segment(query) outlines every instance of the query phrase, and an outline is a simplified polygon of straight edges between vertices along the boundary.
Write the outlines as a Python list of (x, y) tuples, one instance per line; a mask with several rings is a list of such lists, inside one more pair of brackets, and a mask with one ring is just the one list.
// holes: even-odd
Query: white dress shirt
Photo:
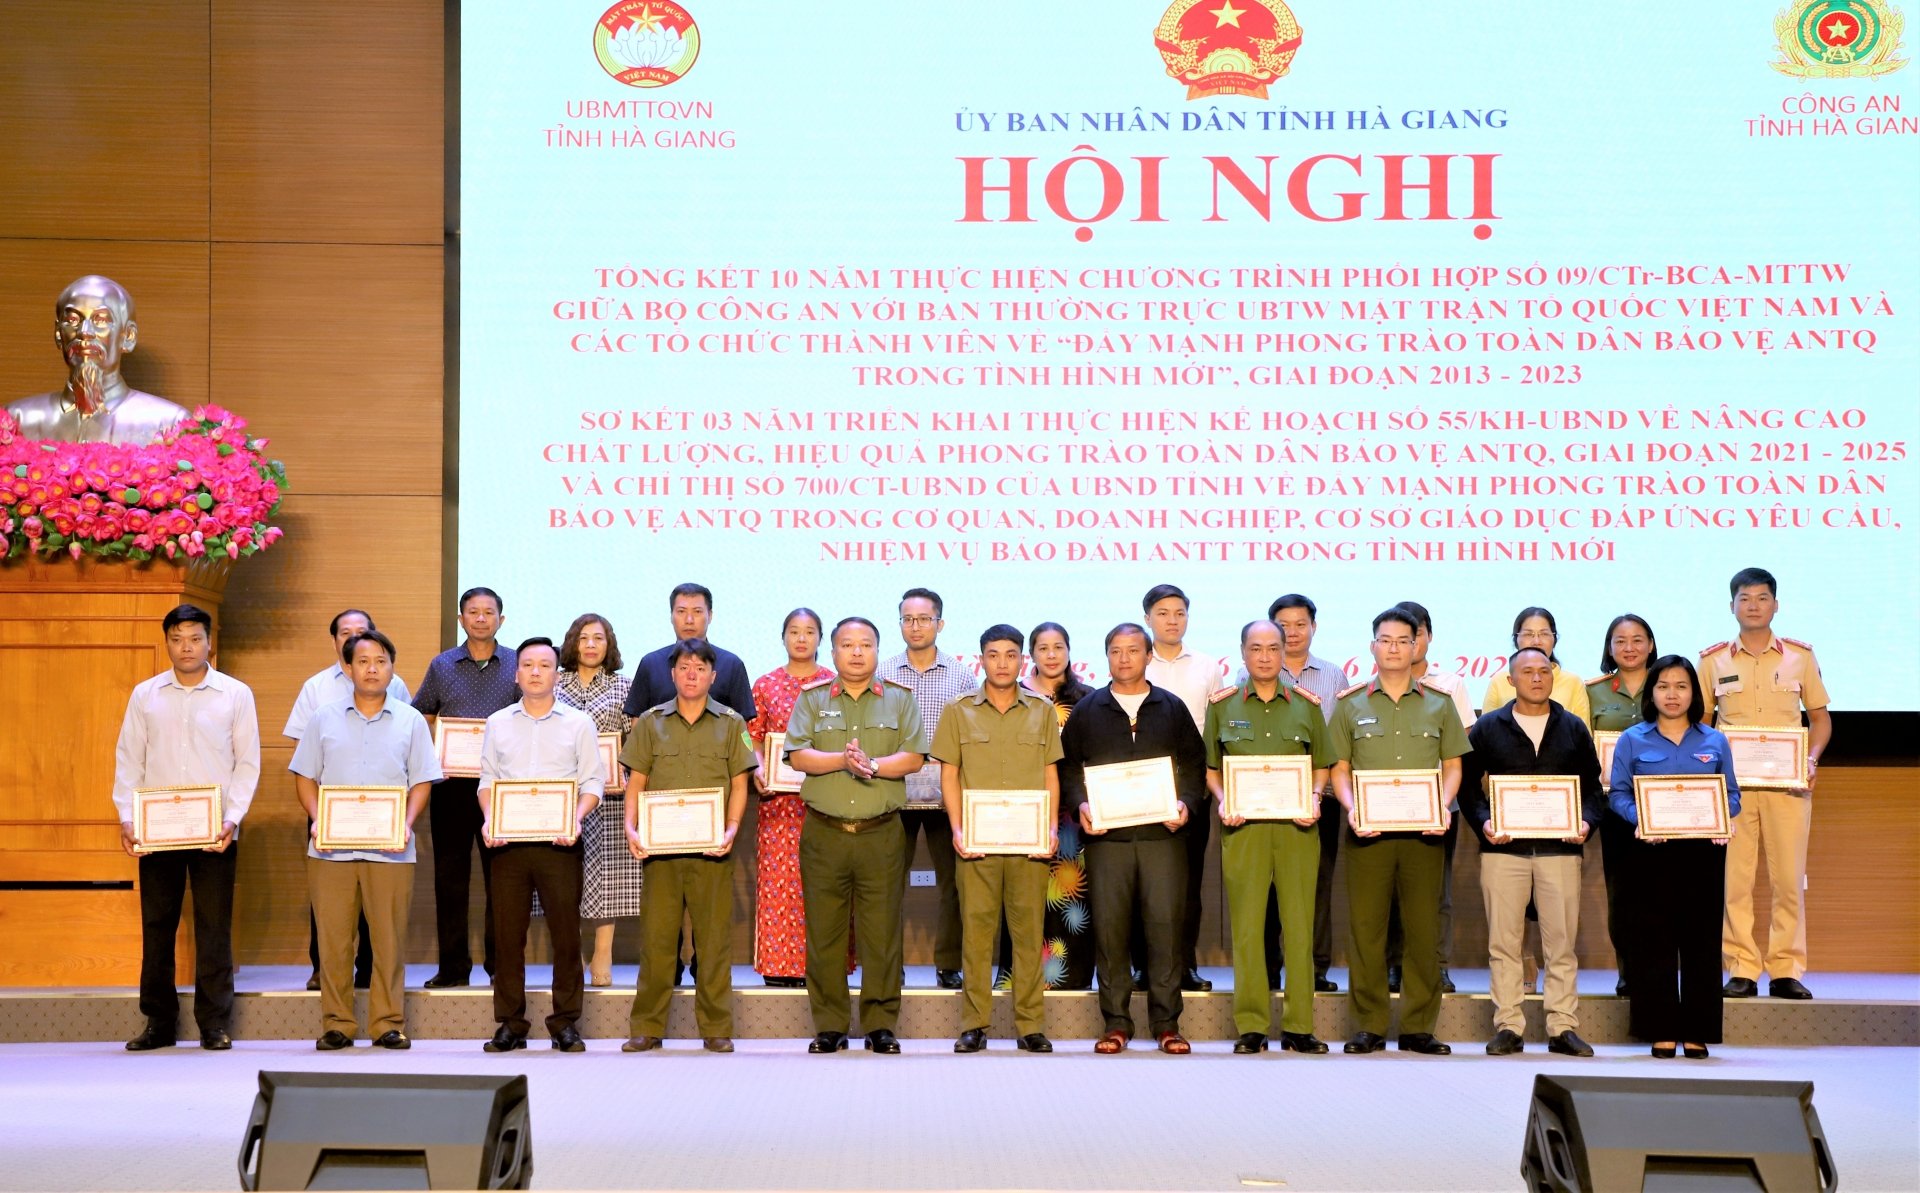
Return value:
[(601, 797), (605, 791), (595, 721), (588, 715), (557, 700), (546, 715), (535, 718), (517, 701), (487, 718), (483, 742), (479, 787), (485, 791), (496, 780), (575, 780), (578, 793)]
[(1170, 661), (1161, 655), (1156, 644), (1151, 650), (1145, 672), (1146, 679), (1152, 684), (1172, 692), (1186, 705), (1198, 729), (1204, 732), (1205, 717), (1210, 695), (1226, 685), (1226, 674), (1220, 659), (1188, 650), (1183, 644), (1177, 657)]
[(131, 694), (117, 743), (113, 801), (122, 824), (133, 821), (133, 794), (136, 789), (176, 786), (219, 785), (223, 794), (223, 821), (239, 825), (251, 805), (260, 774), (259, 733), (254, 696), (245, 684), (210, 667), (194, 688), (183, 687), (171, 669), (137, 685)]
[[(324, 705), (350, 701), (354, 695), (353, 682), (339, 662), (309, 678), (302, 686), (282, 731), (283, 736), (297, 741), (301, 739), (315, 710)], [(389, 697), (403, 703), (411, 703), (411, 691), (396, 673), (388, 686)]]

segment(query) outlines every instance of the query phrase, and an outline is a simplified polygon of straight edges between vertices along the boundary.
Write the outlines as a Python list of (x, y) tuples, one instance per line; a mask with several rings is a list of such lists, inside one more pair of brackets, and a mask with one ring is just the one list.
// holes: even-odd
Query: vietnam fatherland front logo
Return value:
[(685, 8), (668, 0), (621, 0), (608, 9), (597, 22), (594, 37), (594, 51), (599, 64), (618, 82), (642, 89), (671, 85), (691, 70), (701, 48), (698, 26)]
[(1302, 42), (1302, 29), (1285, 3), (1276, 0), (1173, 0), (1156, 26), (1154, 41), (1165, 63), (1168, 76), (1188, 85), (1188, 100), (1226, 94), (1266, 99), (1268, 85), (1285, 75)]
[(1896, 57), (1904, 24), (1904, 16), (1884, 0), (1800, 0), (1777, 14), (1774, 24), (1781, 58), (1771, 64), (1779, 72), (1793, 76), (1839, 78), (1872, 76), (1898, 70), (1909, 60)]

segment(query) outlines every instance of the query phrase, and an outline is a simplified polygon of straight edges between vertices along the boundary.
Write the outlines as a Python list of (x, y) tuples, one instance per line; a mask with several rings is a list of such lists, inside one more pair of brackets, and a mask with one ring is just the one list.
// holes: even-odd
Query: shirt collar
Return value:
[[(1246, 700), (1260, 700), (1254, 683), (1250, 678), (1241, 690), (1242, 697)], [(1290, 689), (1293, 685), (1282, 682), (1277, 684), (1277, 698), (1291, 703)]]
[(525, 709), (523, 701), (517, 699), (509, 708), (513, 715), (520, 716), (535, 722), (543, 722), (561, 714), (562, 710), (568, 707), (556, 698), (547, 715), (535, 717)]
[[(1021, 685), (1016, 685), (1016, 706), (1024, 706), (1045, 701), (1046, 698)], [(959, 700), (970, 702), (977, 707), (989, 703), (987, 690), (984, 686), (959, 697)]]
[(457, 655), (471, 662), (476, 666), (483, 669), (497, 662), (502, 662), (506, 659), (512, 657), (512, 652), (501, 645), (496, 641), (493, 653), (485, 662), (475, 658), (470, 651), (468, 641), (464, 640), (456, 649)]
[[(702, 706), (701, 712), (696, 722), (710, 715), (719, 716), (719, 706), (710, 694)], [(656, 710), (668, 716), (679, 716), (678, 696), (656, 707)]]
[(936, 649), (935, 661), (927, 668), (922, 670), (913, 666), (909, 655), (903, 652), (889, 659), (883, 669), (889, 671), (904, 669), (922, 675), (946, 668), (951, 664), (957, 665), (958, 660)]
[(1766, 653), (1772, 652), (1785, 654), (1778, 637), (1770, 632), (1767, 644), (1758, 653), (1747, 650), (1741, 638), (1737, 633), (1732, 640), (1732, 653), (1746, 653), (1753, 657), (1757, 658)]
[[(841, 680), (836, 677), (829, 689), (829, 695), (833, 697), (849, 694), (848, 690)], [(884, 694), (884, 683), (877, 674), (871, 682), (870, 689), (872, 694), (877, 696)]]
[(1194, 652), (1187, 648), (1183, 640), (1179, 646), (1179, 653), (1170, 659), (1160, 653), (1158, 642), (1150, 645), (1150, 662), (1156, 660), (1164, 664), (1172, 665), (1194, 657)]
[(177, 673), (170, 667), (163, 675), (162, 687), (171, 687), (185, 691), (195, 691), (205, 687), (219, 692), (225, 690), (225, 676), (210, 666), (200, 682), (190, 689), (178, 682)]
[(347, 696), (344, 707), (355, 716), (368, 723), (392, 715), (393, 698), (390, 691), (383, 694), (381, 709), (371, 718), (366, 717), (360, 713), (358, 706), (352, 693)]

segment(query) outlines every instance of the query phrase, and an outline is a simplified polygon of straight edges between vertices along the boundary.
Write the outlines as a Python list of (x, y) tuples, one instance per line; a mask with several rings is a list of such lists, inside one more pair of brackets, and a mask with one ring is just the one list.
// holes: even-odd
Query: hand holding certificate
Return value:
[(1096, 834), (1114, 829), (1157, 823), (1170, 825), (1183, 819), (1185, 809), (1177, 797), (1171, 757), (1148, 759), (1085, 767), (1083, 772), (1087, 799), (1085, 807), (1087, 823)]
[(1352, 820), (1356, 834), (1367, 835), (1389, 832), (1437, 833), (1445, 830), (1447, 821), (1442, 794), (1441, 773), (1436, 770), (1354, 770), (1352, 774), (1353, 809)]
[(629, 840), (637, 856), (644, 857), (659, 854), (718, 853), (731, 845), (726, 826), (726, 788), (713, 788), (647, 791), (636, 794), (630, 814), (635, 829)]
[(1742, 787), (1761, 787), (1774, 789), (1805, 790), (1810, 784), (1808, 761), (1808, 735), (1805, 727), (1725, 727), (1721, 730), (1729, 740), (1736, 779)]
[(570, 843), (577, 835), (577, 783), (573, 780), (516, 780), (496, 779), (490, 789), (488, 822), (485, 829), (486, 837), (493, 843), (526, 842)]
[(1724, 775), (1634, 776), (1634, 786), (1638, 824), (1637, 835), (1644, 840), (1697, 839), (1726, 840), (1732, 833)]
[(799, 793), (805, 775), (790, 765), (785, 758), (786, 733), (768, 733), (764, 740), (761, 780), (763, 790), (769, 794)]
[(481, 754), (486, 722), (482, 719), (437, 717), (435, 721), (434, 738), (437, 758), (445, 777), (478, 778), (481, 768)]
[(319, 789), (314, 834), (315, 847), (320, 851), (347, 850), (403, 852), (407, 845), (408, 830), (405, 814), (407, 789), (403, 787), (355, 787), (322, 785)]
[(133, 797), (133, 833), (136, 853), (213, 848), (223, 839), (222, 813), (223, 805), (222, 791), (217, 785), (137, 789)]
[(1319, 809), (1318, 793), (1314, 789), (1312, 759), (1307, 755), (1266, 756), (1230, 755), (1223, 757), (1221, 772), (1223, 796), (1219, 813), (1224, 823), (1236, 824), (1249, 820), (1285, 820), (1310, 821), (1317, 818)]
[(1048, 813), (1049, 797), (1046, 790), (985, 790), (968, 788), (963, 790), (959, 851), (970, 857), (993, 855), (1045, 856), (1053, 853), (1052, 827)]
[(1580, 813), (1579, 780), (1572, 776), (1510, 775), (1489, 775), (1487, 781), (1491, 815), (1487, 830), (1500, 838), (1584, 840)]

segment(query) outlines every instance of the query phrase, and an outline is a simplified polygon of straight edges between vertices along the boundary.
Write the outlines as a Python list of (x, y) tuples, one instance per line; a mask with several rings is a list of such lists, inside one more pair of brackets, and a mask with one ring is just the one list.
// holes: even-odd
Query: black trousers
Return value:
[(187, 889), (191, 883), (195, 936), (195, 984), (194, 1017), (201, 1035), (230, 1029), (234, 994), (231, 924), (238, 841), (219, 854), (195, 849), (141, 855), (137, 862), (143, 939), (139, 1008), (150, 1024), (177, 1033), (179, 999), (175, 983), (176, 936)]
[(1609, 939), (1615, 954), (1617, 974), (1631, 987), (1628, 972), (1631, 943), (1625, 899), (1632, 853), (1637, 846), (1634, 826), (1609, 808), (1603, 815), (1599, 827), (1601, 857), (1604, 875)]
[[(367, 987), (370, 983), (372, 971), (372, 949), (366, 917), (362, 912), (357, 923), (357, 944), (354, 963), (353, 984), (357, 987)], [(309, 922), (309, 957), (312, 970), (317, 974), (319, 970), (319, 951), (317, 937), (317, 922), (310, 905)], [(307, 822), (310, 835), (313, 822), (310, 818)]]
[(1722, 1040), (1721, 940), (1725, 903), (1725, 848), (1704, 840), (1681, 840), (1652, 843), (1634, 840), (1624, 876), (1628, 936), (1630, 1032), (1640, 1040), (1715, 1043)]
[(1180, 836), (1133, 841), (1090, 838), (1086, 848), (1100, 1005), (1106, 1031), (1135, 1032), (1130, 1003), (1133, 987), (1129, 948), (1136, 924), (1144, 930), (1150, 1030), (1154, 1035), (1177, 1030), (1183, 1003), (1180, 989), (1182, 933), (1186, 918), (1188, 847)]
[[(478, 779), (453, 777), (432, 785), (428, 811), (434, 849), (434, 882), (438, 945), (438, 975), (464, 981), (471, 973), (472, 961), (469, 939), (469, 904), (473, 849), (480, 841), (482, 817), (477, 800)], [(489, 974), (496, 972), (494, 917), (492, 913), (492, 867), (494, 851), (480, 845), (480, 867), (488, 902), (483, 924), (483, 966)]]
[(904, 831), (903, 884), (910, 884), (916, 833), (924, 833), (933, 866), (939, 901), (938, 921), (936, 926), (934, 955), (936, 969), (955, 971), (962, 970), (961, 931), (961, 913), (955, 876), (956, 858), (952, 842), (952, 822), (942, 808), (915, 808), (906, 809), (900, 817)]
[(527, 1034), (531, 1025), (526, 1017), (525, 950), (534, 893), (539, 893), (553, 948), (552, 1012), (544, 1022), (552, 1034), (578, 1021), (583, 1009), (584, 977), (579, 911), (583, 879), (583, 852), (581, 846), (562, 847), (548, 844), (521, 843), (495, 850), (491, 909), (498, 962), (493, 981), (494, 1019), (519, 1034)]
[[(1322, 794), (1318, 824), (1319, 858), (1316, 879), (1313, 925), (1313, 959), (1316, 978), (1324, 977), (1332, 965), (1332, 906), (1333, 880), (1340, 842), (1345, 824), (1345, 811), (1334, 796)], [(1276, 968), (1283, 953), (1283, 940), (1276, 892), (1269, 892), (1266, 916), (1265, 939), (1268, 956)]]
[(1182, 914), (1180, 964), (1183, 971), (1197, 968), (1197, 952), (1203, 903), (1202, 894), (1208, 849), (1214, 820), (1212, 811), (1214, 803), (1210, 797), (1205, 799), (1178, 836), (1184, 840), (1187, 868), (1185, 883), (1185, 907)]

